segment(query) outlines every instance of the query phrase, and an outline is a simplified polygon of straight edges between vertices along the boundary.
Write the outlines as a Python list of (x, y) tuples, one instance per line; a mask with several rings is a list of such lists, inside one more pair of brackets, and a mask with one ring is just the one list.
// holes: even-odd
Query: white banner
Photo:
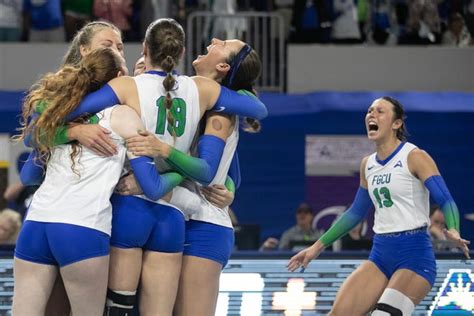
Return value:
[(375, 149), (374, 144), (368, 140), (366, 136), (336, 135), (306, 135), (305, 158), (305, 172), (306, 176), (349, 176), (359, 171), (360, 163), (363, 157), (373, 153)]

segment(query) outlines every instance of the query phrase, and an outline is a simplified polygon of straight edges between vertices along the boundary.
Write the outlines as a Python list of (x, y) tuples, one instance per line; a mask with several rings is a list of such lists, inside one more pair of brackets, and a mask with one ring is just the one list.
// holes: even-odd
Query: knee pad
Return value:
[(131, 316), (134, 306), (136, 303), (136, 291), (115, 291), (108, 288), (107, 295), (106, 306), (104, 316)]
[(410, 316), (415, 308), (415, 304), (409, 298), (399, 291), (391, 288), (386, 288), (383, 293), (376, 305), (374, 311), (370, 314), (373, 316)]

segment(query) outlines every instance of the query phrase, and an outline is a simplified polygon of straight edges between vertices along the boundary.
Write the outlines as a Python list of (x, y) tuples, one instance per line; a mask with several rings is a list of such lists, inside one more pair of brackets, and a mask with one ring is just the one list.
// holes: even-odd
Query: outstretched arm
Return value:
[[(89, 124), (64, 125), (57, 128), (51, 146), (56, 146), (68, 143), (72, 141), (77, 141), (100, 156), (111, 156), (117, 153), (116, 146), (107, 134), (111, 133), (108, 130), (97, 124), (98, 120), (97, 116), (94, 116), (89, 119)], [(46, 102), (42, 101), (36, 106), (36, 110), (33, 114), (30, 120), (34, 120), (45, 110), (47, 106)], [(36, 145), (32, 138), (34, 131), (30, 131), (30, 133), (25, 136), (24, 143), (27, 147), (36, 147)]]
[(103, 86), (100, 89), (85, 96), (76, 109), (67, 116), (67, 121), (71, 121), (82, 115), (87, 113), (94, 114), (114, 105), (121, 104), (126, 104), (137, 95), (135, 80), (129, 76), (121, 76), (113, 79)]
[(306, 268), (310, 261), (317, 257), (325, 248), (346, 234), (360, 222), (364, 219), (368, 211), (373, 205), (367, 190), (367, 182), (365, 178), (365, 166), (368, 158), (363, 158), (360, 168), (360, 186), (357, 192), (354, 200), (350, 208), (330, 227), (326, 233), (322, 236), (311, 246), (301, 251), (291, 258), (287, 266), (289, 271), (293, 271), (300, 267), (304, 269)]
[(87, 114), (94, 114), (114, 105), (120, 104), (120, 100), (115, 92), (109, 84), (105, 84), (103, 87), (98, 90), (88, 94), (83, 99), (75, 109), (75, 110), (68, 114), (66, 118), (67, 121), (72, 121), (82, 115)]
[(226, 87), (222, 86), (218, 83), (208, 78), (197, 76), (193, 78), (197, 85), (199, 90), (201, 104), (207, 104), (207, 110), (224, 113), (231, 115), (236, 115), (254, 118), (260, 120), (265, 118), (268, 114), (267, 108), (255, 95), (248, 91), (244, 90), (234, 91)]
[(440, 206), (445, 218), (446, 223), (448, 230), (445, 231), (446, 237), (456, 243), (457, 247), (461, 249), (467, 258), (469, 258), (469, 251), (468, 246), (470, 242), (460, 237), (460, 227), (459, 212), (457, 206), (448, 189), (444, 180), (440, 174), (435, 162), (425, 151), (418, 149), (413, 149), (408, 156), (408, 165), (410, 172), (423, 182), (435, 202)]

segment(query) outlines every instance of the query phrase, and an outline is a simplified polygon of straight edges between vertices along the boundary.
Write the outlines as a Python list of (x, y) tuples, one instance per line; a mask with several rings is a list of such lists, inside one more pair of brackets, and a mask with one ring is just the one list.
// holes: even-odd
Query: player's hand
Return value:
[(121, 178), (115, 188), (115, 192), (121, 195), (134, 195), (143, 194), (143, 193), (135, 178), (133, 174), (129, 174)]
[(301, 251), (292, 257), (287, 265), (287, 269), (292, 272), (301, 267), (303, 272), (306, 268), (310, 261), (314, 259), (320, 255), (324, 248), (317, 245), (318, 241), (311, 246)]
[(103, 127), (97, 124), (80, 124), (69, 127), (68, 132), (68, 137), (72, 140), (77, 140), (81, 144), (95, 153), (100, 156), (108, 157), (117, 154), (117, 146), (114, 142), (110, 137), (110, 131)]
[(468, 246), (470, 243), (470, 241), (461, 238), (460, 234), (457, 230), (453, 229), (448, 230), (444, 229), (444, 233), (447, 239), (452, 241), (456, 246), (457, 247), (461, 249), (466, 257), (466, 258), (470, 259), (469, 250)]
[(223, 185), (214, 185), (207, 187), (201, 187), (201, 191), (207, 200), (211, 203), (219, 208), (224, 208), (228, 206), (233, 203), (234, 197), (234, 193), (230, 191)]
[(152, 134), (147, 131), (138, 131), (138, 135), (126, 139), (127, 145), (127, 149), (135, 155), (138, 156), (146, 156), (158, 158), (167, 158), (171, 149), (169, 145), (159, 140), (156, 136)]

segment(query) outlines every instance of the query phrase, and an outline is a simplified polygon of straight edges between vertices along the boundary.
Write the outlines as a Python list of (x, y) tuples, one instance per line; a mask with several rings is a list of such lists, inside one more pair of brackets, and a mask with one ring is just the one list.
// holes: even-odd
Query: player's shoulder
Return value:
[(424, 150), (417, 147), (413, 145), (415, 147), (409, 149), (411, 150), (408, 153), (408, 159), (412, 160), (415, 159), (425, 159), (431, 156)]
[(365, 168), (370, 158), (373, 154), (369, 154), (371, 155), (367, 155), (363, 157), (360, 164), (360, 168), (365, 170)]
[(112, 110), (110, 121), (112, 130), (122, 137), (126, 138), (136, 134), (137, 129), (142, 127), (141, 119), (137, 113), (134, 109), (126, 105), (116, 105)]

